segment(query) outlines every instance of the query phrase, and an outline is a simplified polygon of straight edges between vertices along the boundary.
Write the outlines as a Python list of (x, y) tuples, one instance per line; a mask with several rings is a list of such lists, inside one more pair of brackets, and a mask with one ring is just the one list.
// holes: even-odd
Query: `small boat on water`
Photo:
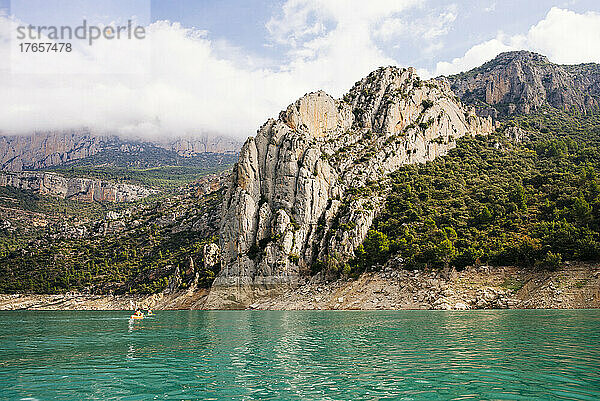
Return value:
[(137, 310), (137, 311), (129, 317), (132, 319), (136, 319), (136, 320), (140, 319), (144, 319), (146, 317), (156, 316), (154, 315), (156, 314), (151, 311), (153, 310), (148, 309), (146, 314), (144, 314), (141, 310)]

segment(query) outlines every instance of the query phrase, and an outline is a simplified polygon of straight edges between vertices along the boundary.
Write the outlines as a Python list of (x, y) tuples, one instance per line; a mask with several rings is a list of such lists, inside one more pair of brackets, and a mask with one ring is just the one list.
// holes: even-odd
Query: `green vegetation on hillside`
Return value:
[(49, 234), (61, 222), (68, 221), (72, 223), (78, 221), (87, 221), (102, 218), (109, 210), (118, 210), (125, 205), (116, 203), (82, 202), (50, 196), (43, 196), (30, 191), (25, 191), (11, 187), (0, 187), (0, 256), (4, 256), (13, 250), (26, 246), (28, 242)]
[(67, 177), (74, 177), (95, 178), (113, 182), (121, 182), (162, 189), (173, 189), (186, 185), (203, 176), (210, 174), (217, 174), (231, 167), (237, 159), (237, 154), (222, 154), (206, 153), (191, 157), (181, 157), (174, 152), (159, 148), (158, 149), (150, 148), (153, 152), (147, 151), (130, 154), (125, 152), (108, 150), (86, 158), (48, 169), (48, 171), (56, 172)]
[[(11, 249), (0, 256), (0, 293), (60, 293), (68, 291), (88, 291), (94, 293), (152, 293), (161, 291), (168, 285), (170, 280), (181, 280), (180, 288), (185, 286), (198, 274), (199, 286), (209, 286), (217, 272), (205, 269), (200, 262), (203, 245), (216, 239), (214, 235), (216, 229), (204, 223), (197, 230), (195, 222), (203, 216), (211, 216), (220, 207), (222, 196), (220, 191), (199, 199), (192, 195), (185, 199), (179, 199), (174, 202), (160, 199), (134, 209), (133, 214), (129, 218), (127, 213), (117, 220), (103, 220), (85, 225), (90, 235), (62, 235), (55, 230), (27, 243), (19, 249)], [(193, 268), (189, 258), (195, 261)]]
[(46, 214), (69, 216), (77, 218), (101, 218), (107, 210), (117, 209), (122, 206), (117, 203), (101, 202), (85, 202), (59, 198), (59, 197), (39, 195), (31, 191), (26, 191), (11, 187), (0, 187), (0, 208), (11, 208), (30, 212)]
[[(182, 281), (178, 286), (185, 288), (198, 273), (198, 286), (209, 286), (217, 272), (204, 269), (200, 262), (203, 245), (215, 240), (216, 228), (209, 222), (217, 216), (221, 197), (219, 192), (199, 199), (193, 182), (209, 174), (222, 172), (231, 166), (237, 157), (235, 154), (218, 154), (206, 153), (191, 157), (181, 157), (175, 152), (150, 145), (137, 145), (133, 149), (110, 148), (92, 156), (48, 169), (68, 177), (82, 177), (136, 184), (161, 189), (160, 193), (132, 203), (88, 202), (63, 199), (8, 187), (0, 187), (0, 293), (24, 292), (29, 293), (57, 293), (76, 290), (97, 293), (153, 293), (161, 291), (173, 280)], [(119, 216), (116, 220), (107, 218), (109, 212), (114, 212)], [(195, 261), (193, 269), (190, 260)]]
[(457, 147), (446, 156), (425, 164), (404, 166), (391, 176), (392, 186), (385, 208), (375, 221), (365, 240), (348, 267), (350, 272), (357, 273), (373, 266), (381, 265), (394, 255), (400, 256), (408, 268), (460, 268), (477, 263), (553, 268), (567, 260), (599, 260), (600, 254), (600, 115), (571, 115), (554, 110), (545, 110), (539, 114), (519, 117), (507, 125), (517, 125), (530, 132), (521, 144), (506, 139), (502, 128), (492, 135), (461, 139)]

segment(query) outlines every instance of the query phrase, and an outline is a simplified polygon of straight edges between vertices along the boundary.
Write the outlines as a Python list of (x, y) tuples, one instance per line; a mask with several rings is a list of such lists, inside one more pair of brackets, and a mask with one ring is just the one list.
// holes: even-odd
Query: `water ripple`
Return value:
[(148, 399), (329, 400), (365, 399), (384, 400), (526, 400), (537, 399), (560, 400), (600, 400), (600, 311), (545, 311), (480, 311), (458, 312), (426, 311), (364, 312), (303, 311), (275, 312), (246, 311), (234, 312), (161, 312), (156, 318), (130, 324), (123, 312), (0, 312), (0, 394), (8, 399), (99, 399), (144, 400)]

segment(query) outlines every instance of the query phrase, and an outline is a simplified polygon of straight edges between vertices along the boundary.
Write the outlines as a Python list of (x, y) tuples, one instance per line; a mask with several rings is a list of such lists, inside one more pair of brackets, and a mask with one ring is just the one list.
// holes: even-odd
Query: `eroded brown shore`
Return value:
[[(284, 291), (281, 295), (256, 299), (248, 308), (264, 310), (310, 310), (447, 309), (547, 308), (600, 308), (600, 264), (573, 264), (554, 271), (534, 271), (508, 267), (493, 267), (483, 266), (452, 273), (446, 278), (439, 271), (425, 272), (421, 271), (391, 270), (363, 274), (357, 280), (338, 280), (330, 283), (308, 282), (295, 289)], [(128, 310), (137, 307), (161, 310), (192, 309), (204, 309), (208, 290), (200, 290), (145, 296), (69, 294), (51, 295), (0, 295), (0, 310)]]

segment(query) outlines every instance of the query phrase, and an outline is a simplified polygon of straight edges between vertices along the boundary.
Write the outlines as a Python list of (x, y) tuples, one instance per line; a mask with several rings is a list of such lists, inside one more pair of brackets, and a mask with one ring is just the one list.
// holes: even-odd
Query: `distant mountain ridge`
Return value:
[(147, 155), (152, 154), (154, 159), (158, 158), (162, 160), (175, 160), (180, 157), (187, 158), (206, 153), (223, 154), (234, 154), (238, 152), (242, 143), (232, 138), (222, 137), (181, 137), (165, 141), (123, 139), (115, 135), (96, 134), (87, 130), (78, 131), (58, 131), (38, 133), (20, 136), (0, 136), (0, 170), (13, 171), (38, 170), (70, 163), (106, 152), (128, 156), (134, 159), (145, 159)]
[(562, 109), (574, 109), (584, 112), (598, 110), (600, 105), (600, 64), (592, 63), (573, 65), (559, 65), (550, 62), (546, 56), (526, 51), (515, 51), (504, 53), (476, 68), (459, 74), (437, 78), (441, 80), (447, 80), (455, 94), (465, 103), (475, 105), (479, 115), (497, 118), (518, 114), (526, 114), (547, 106)]
[(64, 177), (58, 174), (45, 172), (0, 172), (0, 187), (8, 186), (42, 195), (48, 195), (58, 197), (63, 199), (67, 199), (91, 202), (95, 201), (100, 202), (132, 202), (146, 197), (158, 191), (140, 186), (123, 183), (113, 183), (95, 179), (91, 179), (76, 177)]

